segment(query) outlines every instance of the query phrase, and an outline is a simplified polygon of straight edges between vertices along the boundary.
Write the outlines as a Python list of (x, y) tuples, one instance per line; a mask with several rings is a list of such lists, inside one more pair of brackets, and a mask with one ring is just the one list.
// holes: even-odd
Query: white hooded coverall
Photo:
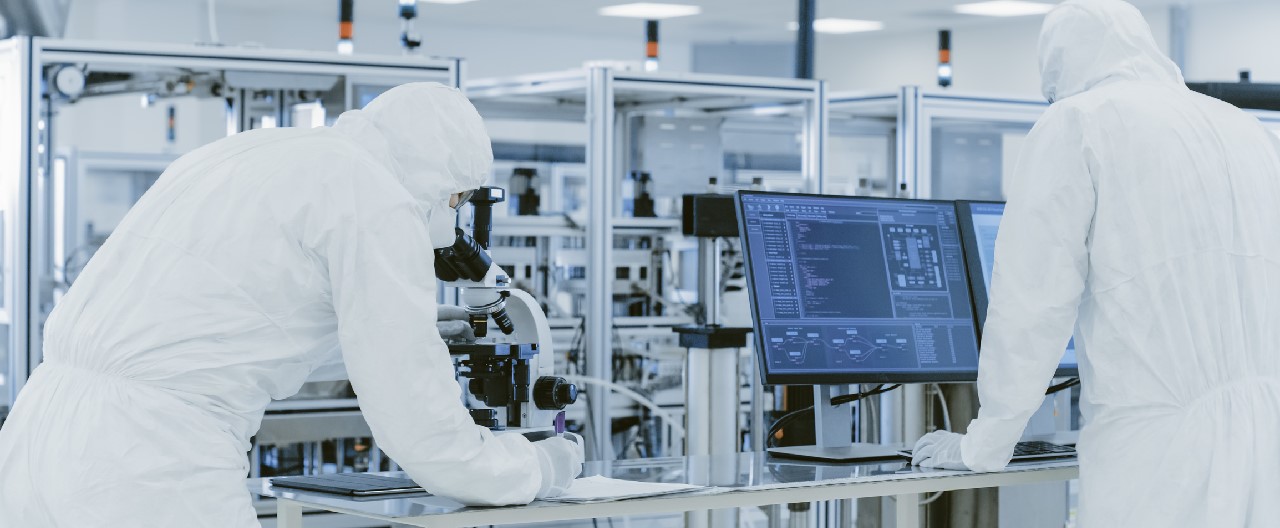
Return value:
[(1223, 102), (1189, 91), (1176, 66), (1160, 53), (1138, 10), (1118, 0), (1069, 0), (1046, 16), (1039, 43), (1044, 94), (1053, 103), (1029, 135), (1013, 178), (997, 245), (991, 298), (981, 354), (979, 381), (980, 413), (959, 443), (964, 465), (980, 472), (1004, 467), (1029, 418), (1043, 401), (1045, 388), (1076, 324), (1081, 368), (1083, 428), (1078, 447), (1081, 470), (1080, 527), (1209, 527), (1273, 526), (1280, 521), (1280, 163), (1276, 138), (1252, 117)]
[(526, 504), (546, 485), (539, 446), (518, 435), (496, 436), (474, 424), (463, 405), (447, 348), (437, 333), (436, 280), (426, 221), (430, 209), (447, 207), (450, 194), (478, 187), (488, 175), (493, 155), (480, 116), (457, 90), (422, 82), (393, 88), (362, 109), (344, 113), (332, 128), (251, 130), (211, 144), (178, 159), (127, 215), (50, 316), (45, 329), (45, 358), (20, 394), (0, 436), (0, 527), (257, 527), (244, 480), (249, 469), (246, 454), (268, 402), (293, 395), (314, 370), (346, 371), (379, 446), (429, 491), (472, 504)]

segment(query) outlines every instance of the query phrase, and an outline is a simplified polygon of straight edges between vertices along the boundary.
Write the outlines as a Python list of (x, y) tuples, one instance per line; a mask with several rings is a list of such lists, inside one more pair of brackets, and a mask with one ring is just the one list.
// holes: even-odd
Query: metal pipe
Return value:
[(711, 397), (710, 436), (711, 455), (723, 455), (737, 453), (740, 449), (740, 427), (738, 421), (741, 405), (739, 388), (738, 365), (739, 349), (733, 348), (709, 350), (711, 375), (709, 390)]
[(752, 362), (751, 382), (752, 394), (750, 410), (751, 414), (750, 423), (750, 435), (751, 441), (750, 448), (751, 452), (762, 452), (765, 448), (765, 438), (766, 430), (764, 422), (764, 403), (767, 396), (759, 372), (754, 369), (760, 368)]
[(685, 381), (686, 401), (686, 454), (692, 456), (707, 455), (711, 453), (711, 385), (710, 380), (713, 376), (710, 353), (706, 350), (690, 350), (687, 355)]
[(705, 325), (714, 326), (719, 324), (720, 270), (720, 258), (718, 240), (711, 238), (700, 238), (698, 242), (699, 256), (698, 282), (699, 286), (699, 299), (702, 305)]
[(816, 13), (816, 0), (797, 0), (798, 4), (796, 60), (796, 77), (810, 79), (814, 78), (815, 42), (815, 34), (813, 26)]
[[(588, 72), (588, 83), (586, 97), (586, 120), (589, 131), (587, 152), (589, 209), (588, 246), (588, 291), (586, 333), (587, 375), (598, 379), (612, 380), (612, 285), (613, 271), (612, 250), (613, 242), (614, 168), (615, 113), (611, 71), (607, 68), (590, 68)], [(586, 390), (591, 405), (590, 421), (596, 460), (611, 460), (611, 420), (608, 405), (609, 390), (594, 385)]]
[(828, 123), (827, 98), (827, 86), (826, 81), (818, 81), (818, 89), (815, 98), (806, 103), (805, 130), (803, 141), (802, 171), (806, 192), (821, 194), (825, 192), (825, 181), (826, 143)]

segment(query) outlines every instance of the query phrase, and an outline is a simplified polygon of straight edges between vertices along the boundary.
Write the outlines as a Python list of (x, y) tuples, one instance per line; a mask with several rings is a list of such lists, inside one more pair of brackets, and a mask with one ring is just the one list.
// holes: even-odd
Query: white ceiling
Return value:
[[(598, 16), (597, 8), (637, 0), (477, 0), (461, 4), (420, 3), (420, 22), (424, 27), (441, 26), (468, 28), (503, 29), (522, 32), (544, 32), (588, 36), (643, 36), (643, 24), (640, 20)], [(797, 4), (790, 0), (652, 0), (702, 6), (702, 15), (667, 20), (662, 23), (662, 38), (683, 41), (767, 40), (780, 41), (794, 39), (794, 33), (786, 29), (787, 23), (796, 19)], [(988, 17), (960, 15), (951, 11), (954, 5), (975, 0), (817, 0), (817, 16), (877, 20), (885, 23), (885, 32), (930, 29), (988, 23), (998, 19)], [(221, 9), (309, 11), (332, 10), (335, 21), (339, 0), (216, 0)], [(363, 16), (395, 17), (396, 0), (356, 0), (358, 26)], [(1194, 5), (1248, 0), (1130, 0), (1143, 9), (1165, 7), (1173, 4)], [(825, 35), (821, 38), (840, 38), (840, 35)]]

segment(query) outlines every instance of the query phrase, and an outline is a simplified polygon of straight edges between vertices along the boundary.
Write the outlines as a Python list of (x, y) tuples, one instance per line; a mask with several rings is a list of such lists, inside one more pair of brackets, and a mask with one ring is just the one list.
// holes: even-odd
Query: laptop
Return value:
[(337, 494), (354, 497), (367, 497), (405, 494), (426, 493), (426, 490), (409, 478), (363, 473), (341, 473), (324, 475), (280, 477), (270, 479), (272, 486), (277, 487)]

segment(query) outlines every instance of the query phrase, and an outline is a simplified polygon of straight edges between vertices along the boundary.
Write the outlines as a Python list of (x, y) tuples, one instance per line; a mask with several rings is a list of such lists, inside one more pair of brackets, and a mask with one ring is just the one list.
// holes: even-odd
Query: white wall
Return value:
[(1280, 1), (1253, 1), (1197, 6), (1190, 9), (1190, 21), (1187, 42), (1185, 77), (1192, 81), (1235, 81), (1239, 69), (1251, 69), (1254, 82), (1280, 82), (1280, 55), (1276, 54), (1277, 34), (1277, 23), (1280, 19)]
[[(882, 91), (905, 85), (937, 86), (936, 72), (938, 35), (936, 30), (887, 33), (873, 33), (842, 36), (824, 35), (819, 37), (816, 53), (816, 76), (828, 80), (832, 91)], [(1039, 97), (1040, 87), (1036, 47), (1042, 16), (1006, 19), (952, 28), (952, 61), (954, 72), (951, 90)], [(1166, 8), (1143, 11), (1158, 43), (1168, 52), (1169, 18)]]

